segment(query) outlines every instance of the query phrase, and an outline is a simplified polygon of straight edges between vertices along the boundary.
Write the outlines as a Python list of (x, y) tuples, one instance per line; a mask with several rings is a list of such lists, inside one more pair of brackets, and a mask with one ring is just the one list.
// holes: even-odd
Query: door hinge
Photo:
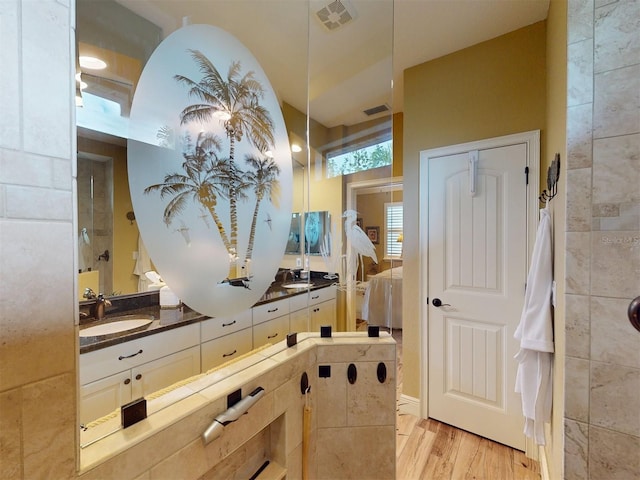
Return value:
[(529, 168), (527, 165), (525, 168), (525, 173), (526, 185), (530, 184), (529, 183)]

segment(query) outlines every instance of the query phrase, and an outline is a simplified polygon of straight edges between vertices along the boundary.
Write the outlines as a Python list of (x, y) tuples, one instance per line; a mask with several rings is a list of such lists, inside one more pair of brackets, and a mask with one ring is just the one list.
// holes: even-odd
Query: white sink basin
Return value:
[(297, 282), (299, 283), (291, 283), (282, 285), (283, 288), (290, 288), (294, 289), (307, 288), (313, 286), (313, 283), (303, 282), (304, 283)]
[(80, 330), (79, 335), (81, 337), (86, 337), (103, 336), (126, 332), (138, 329), (142, 329), (150, 324), (154, 320), (145, 315), (140, 317), (133, 317), (121, 320), (118, 320)]

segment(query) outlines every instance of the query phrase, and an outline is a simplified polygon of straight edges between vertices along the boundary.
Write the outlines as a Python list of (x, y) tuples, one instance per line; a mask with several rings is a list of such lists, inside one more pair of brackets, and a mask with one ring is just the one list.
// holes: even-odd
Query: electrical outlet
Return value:
[(296, 267), (302, 267), (302, 260), (299, 256), (297, 259), (296, 257)]

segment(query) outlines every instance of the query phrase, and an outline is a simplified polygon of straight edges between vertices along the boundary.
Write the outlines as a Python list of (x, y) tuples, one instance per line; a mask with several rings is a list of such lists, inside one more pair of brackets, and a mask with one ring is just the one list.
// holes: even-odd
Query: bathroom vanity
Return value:
[[(330, 325), (336, 331), (336, 285), (316, 274), (312, 279), (313, 284), (309, 289), (287, 288), (282, 287), (283, 282), (275, 282), (259, 302), (253, 308), (228, 317), (208, 318), (184, 306), (178, 309), (160, 309), (158, 305), (146, 306), (132, 310), (139, 315), (150, 315), (154, 319), (145, 329), (93, 337), (80, 337), (80, 422), (85, 425), (113, 412), (132, 400), (147, 396), (177, 382), (209, 370), (265, 345), (279, 343), (291, 332), (319, 331), (321, 325)], [(108, 314), (104, 321), (82, 324), (81, 331), (101, 323), (108, 323), (113, 316)], [(129, 314), (133, 311), (117, 311)]]

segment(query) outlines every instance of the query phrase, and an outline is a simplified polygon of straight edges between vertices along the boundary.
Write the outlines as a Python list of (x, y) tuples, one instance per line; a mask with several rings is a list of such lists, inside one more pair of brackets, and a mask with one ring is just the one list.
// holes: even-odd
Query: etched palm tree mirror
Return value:
[(292, 163), (287, 132), (277, 98), (261, 66), (239, 40), (220, 28), (208, 25), (190, 25), (177, 30), (164, 40), (149, 59), (140, 78), (131, 109), (128, 148), (128, 170), (131, 196), (143, 241), (168, 287), (185, 303), (202, 314), (213, 316), (229, 315), (249, 308), (257, 302), (272, 282), (287, 244), (292, 215)]

